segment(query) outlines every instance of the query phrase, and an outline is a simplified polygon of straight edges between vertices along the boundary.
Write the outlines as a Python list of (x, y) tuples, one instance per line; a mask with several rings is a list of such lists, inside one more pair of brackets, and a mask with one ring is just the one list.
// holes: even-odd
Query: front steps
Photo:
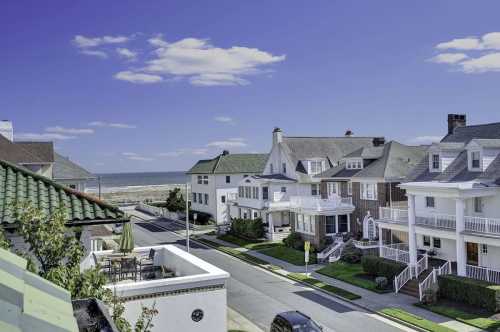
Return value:
[(409, 280), (399, 291), (401, 293), (412, 296), (418, 298), (419, 298), (419, 284), (431, 273), (433, 268), (431, 267), (426, 270), (422, 272), (418, 278)]

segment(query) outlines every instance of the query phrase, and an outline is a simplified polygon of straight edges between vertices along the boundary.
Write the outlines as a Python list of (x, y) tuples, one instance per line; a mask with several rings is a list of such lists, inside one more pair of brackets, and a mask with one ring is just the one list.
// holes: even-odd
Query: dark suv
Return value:
[(315, 323), (311, 318), (304, 314), (298, 311), (287, 311), (289, 312), (284, 312), (277, 315), (272, 322), (270, 332), (319, 332), (323, 331), (322, 327)]

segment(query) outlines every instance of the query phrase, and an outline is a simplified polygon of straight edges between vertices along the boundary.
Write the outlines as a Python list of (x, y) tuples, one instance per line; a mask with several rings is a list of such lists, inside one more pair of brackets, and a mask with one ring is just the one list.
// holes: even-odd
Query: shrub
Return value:
[(389, 260), (375, 256), (369, 255), (362, 257), (361, 262), (364, 272), (370, 275), (384, 277), (388, 279), (388, 281), (392, 281), (396, 275), (398, 275), (405, 267), (405, 265), (400, 263)]
[(351, 242), (346, 244), (342, 252), (340, 259), (345, 262), (348, 263), (353, 264), (358, 263), (361, 261), (362, 253), (361, 249), (357, 248)]
[(388, 279), (385, 277), (377, 277), (376, 279), (375, 277), (376, 288), (382, 290), (383, 290), (388, 288)]
[(284, 245), (291, 248), (299, 250), (304, 250), (304, 241), (299, 233), (293, 232), (292, 232), (284, 239), (283, 240)]
[(438, 276), (439, 292), (440, 297), (450, 300), (486, 309), (492, 312), (496, 312), (500, 311), (500, 286), (483, 281), (452, 275)]
[(256, 219), (233, 219), (231, 225), (231, 234), (240, 237), (250, 239), (261, 239), (264, 235), (264, 226), (261, 219), (260, 218)]
[[(212, 215), (208, 213), (193, 210), (189, 210), (189, 219), (191, 223), (195, 223), (198, 225), (206, 225), (210, 223), (210, 220), (212, 220)], [(194, 220), (194, 216), (195, 212), (197, 216), (196, 221)]]
[(427, 305), (431, 305), (436, 303), (437, 301), (437, 293), (436, 289), (432, 288), (429, 288), (425, 290), (424, 289), (422, 303)]

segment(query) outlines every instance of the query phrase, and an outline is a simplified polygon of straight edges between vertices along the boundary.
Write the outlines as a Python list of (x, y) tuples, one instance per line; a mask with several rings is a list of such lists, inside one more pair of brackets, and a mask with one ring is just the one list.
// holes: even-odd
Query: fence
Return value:
[(481, 280), (498, 284), (500, 284), (500, 271), (484, 267), (468, 265), (466, 265), (466, 276), (474, 279)]
[(409, 253), (410, 252), (390, 247), (388, 246), (383, 246), (381, 247), (380, 248), (380, 256), (387, 259), (393, 260), (398, 262), (402, 262), (406, 264), (409, 264)]

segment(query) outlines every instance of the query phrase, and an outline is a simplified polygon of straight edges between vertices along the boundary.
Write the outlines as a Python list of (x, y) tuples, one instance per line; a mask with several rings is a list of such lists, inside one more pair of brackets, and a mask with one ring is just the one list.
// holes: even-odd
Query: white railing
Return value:
[(451, 274), (452, 270), (451, 269), (451, 263), (452, 262), (448, 261), (438, 268), (433, 268), (432, 272), (420, 283), (419, 284), (419, 300), (422, 302), (425, 291), (433, 287), (437, 287), (437, 276), (449, 274)]
[(389, 221), (400, 223), (407, 223), (408, 221), (408, 210), (402, 209), (398, 209), (387, 207), (380, 207), (379, 210), (379, 218), (380, 220)]
[(399, 243), (396, 243), (383, 245), (390, 248), (401, 250), (410, 252), (409, 251), (409, 247), (408, 243), (404, 243), (403, 242)]
[(273, 195), (273, 202), (279, 202), (286, 201), (288, 200), (288, 196), (287, 193), (283, 192), (274, 192)]
[(416, 268), (416, 277), (420, 276), (421, 273), (428, 269), (428, 256), (426, 255), (424, 255), (421, 259), (417, 261)]
[(399, 262), (402, 262), (406, 264), (409, 264), (409, 252), (407, 251), (402, 250), (393, 248), (387, 246), (383, 246), (381, 247), (380, 248), (380, 255), (381, 257)]
[(408, 265), (399, 275), (394, 278), (394, 288), (396, 293), (398, 293), (401, 288), (411, 279), (412, 279), (412, 268)]
[(231, 202), (237, 201), (238, 197), (238, 193), (228, 193), (227, 196), (227, 200)]
[(480, 233), (500, 234), (500, 219), (466, 216), (465, 219), (465, 230), (468, 231)]
[[(320, 261), (324, 260), (334, 254), (339, 248), (344, 246), (344, 243), (341, 237), (336, 237), (338, 238), (335, 238), (333, 243), (323, 250), (321, 252), (317, 253), (317, 257)], [(339, 255), (340, 257), (340, 252)]]
[(309, 211), (314, 212), (329, 211), (344, 207), (349, 208), (353, 207), (351, 203), (344, 203), (349, 201), (350, 199), (343, 200), (345, 199), (338, 196), (334, 196), (327, 199), (322, 198), (317, 196), (290, 196), (290, 207), (299, 211)]
[(442, 214), (433, 214), (429, 216), (417, 216), (415, 222), (418, 225), (429, 226), (439, 228), (455, 229), (456, 222), (456, 218), (454, 215)]
[(341, 199), (341, 203), (344, 204), (349, 205), (353, 205), (352, 201), (352, 197), (342, 197)]
[(361, 241), (353, 240), (353, 244), (358, 248), (371, 248), (380, 246), (378, 241)]
[(481, 280), (493, 283), (500, 284), (500, 271), (498, 270), (488, 268), (484, 267), (470, 265), (466, 265), (466, 276), (474, 279)]

